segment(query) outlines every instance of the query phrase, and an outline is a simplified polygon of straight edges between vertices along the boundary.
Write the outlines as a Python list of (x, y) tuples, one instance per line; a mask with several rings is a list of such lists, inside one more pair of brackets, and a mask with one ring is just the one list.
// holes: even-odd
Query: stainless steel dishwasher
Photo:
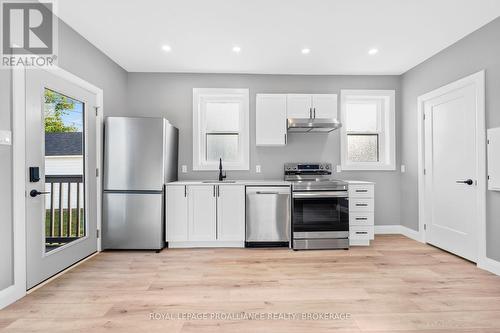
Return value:
[(290, 187), (286, 186), (275, 187), (265, 186), (246, 186), (246, 246), (250, 247), (255, 246), (289, 246), (291, 229), (291, 204), (290, 199), (291, 195)]

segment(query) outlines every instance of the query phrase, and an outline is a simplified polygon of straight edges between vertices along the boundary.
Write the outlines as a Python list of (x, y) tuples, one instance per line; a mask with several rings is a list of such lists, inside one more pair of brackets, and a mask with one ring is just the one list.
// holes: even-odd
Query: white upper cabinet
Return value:
[(287, 94), (287, 118), (312, 118), (312, 95), (306, 94)]
[(296, 118), (337, 119), (337, 94), (287, 94), (287, 118)]
[(338, 105), (337, 100), (337, 94), (313, 94), (312, 96), (313, 118), (320, 118), (337, 119), (337, 109)]
[(245, 190), (244, 186), (234, 185), (219, 185), (217, 191), (217, 240), (224, 241), (245, 241)]
[(187, 186), (167, 186), (166, 191), (166, 241), (188, 241), (188, 211)]
[(287, 94), (257, 94), (256, 99), (256, 146), (280, 146), (286, 144), (287, 118)]
[(212, 241), (216, 240), (216, 186), (196, 185), (188, 186), (189, 228), (189, 240), (194, 241)]

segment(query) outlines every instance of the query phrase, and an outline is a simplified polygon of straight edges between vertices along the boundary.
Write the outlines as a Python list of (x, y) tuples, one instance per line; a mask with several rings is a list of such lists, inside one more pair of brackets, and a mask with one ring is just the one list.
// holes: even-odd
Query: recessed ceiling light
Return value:
[(310, 49), (308, 48), (304, 48), (301, 50), (302, 54), (309, 54), (310, 53)]
[(232, 51), (236, 53), (240, 53), (241, 51), (241, 47), (237, 46), (233, 46)]
[(167, 45), (163, 45), (162, 48), (162, 50), (166, 52), (170, 52), (172, 50), (171, 46)]
[(378, 50), (379, 49), (373, 48), (369, 50), (368, 53), (370, 55), (374, 55), (378, 53), (380, 51)]

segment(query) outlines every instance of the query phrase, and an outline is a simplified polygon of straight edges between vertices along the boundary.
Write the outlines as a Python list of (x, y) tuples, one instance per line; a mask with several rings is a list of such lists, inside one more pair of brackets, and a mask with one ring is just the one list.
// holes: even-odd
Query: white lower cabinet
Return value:
[(374, 240), (374, 184), (366, 182), (349, 182), (349, 242), (351, 246), (366, 246), (370, 245), (370, 240)]
[(188, 239), (192, 241), (216, 241), (216, 209), (217, 205), (216, 198), (216, 186), (194, 185), (192, 186), (188, 186), (188, 222), (189, 228)]
[(244, 186), (226, 185), (218, 185), (217, 206), (217, 228), (216, 232), (218, 240), (225, 241), (245, 241), (245, 191)]
[(167, 186), (166, 191), (166, 235), (167, 241), (188, 241), (188, 207), (187, 190), (186, 186)]
[(208, 185), (168, 185), (166, 193), (166, 205), (167, 216), (166, 241), (169, 242), (169, 247), (244, 247), (245, 233), (245, 189), (243, 185)]

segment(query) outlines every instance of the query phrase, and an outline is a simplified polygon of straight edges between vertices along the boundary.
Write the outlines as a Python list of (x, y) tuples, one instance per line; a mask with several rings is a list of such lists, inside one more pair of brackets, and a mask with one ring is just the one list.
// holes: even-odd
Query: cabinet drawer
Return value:
[(374, 224), (374, 214), (371, 212), (353, 212), (349, 214), (349, 219), (350, 225), (365, 226), (373, 226)]
[(349, 201), (349, 212), (373, 212), (374, 210), (374, 199), (372, 198), (351, 198), (350, 196)]
[(374, 227), (372, 226), (350, 226), (349, 237), (350, 239), (355, 240), (370, 240), (374, 239)]
[(358, 197), (369, 198), (373, 198), (374, 196), (374, 185), (372, 184), (368, 184), (364, 185), (349, 185), (348, 193), (349, 191), (349, 197), (354, 197), (352, 198)]

